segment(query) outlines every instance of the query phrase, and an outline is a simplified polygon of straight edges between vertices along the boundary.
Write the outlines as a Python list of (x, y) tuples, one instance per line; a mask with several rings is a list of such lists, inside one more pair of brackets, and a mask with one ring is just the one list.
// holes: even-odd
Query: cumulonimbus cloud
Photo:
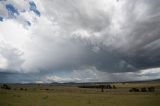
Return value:
[[(9, 70), (20, 70), (15, 72), (27, 73), (42, 72), (48, 74), (53, 72), (57, 73), (61, 71), (66, 71), (70, 72), (74, 70), (83, 70), (85, 68), (93, 67), (102, 72), (112, 73), (135, 72), (146, 69), (153, 68), (158, 68), (160, 65), (160, 54), (159, 32), (160, 23), (159, 25), (160, 18), (159, 8), (160, 1), (158, 0), (151, 1), (147, 0), (136, 1), (124, 0), (102, 0), (98, 1), (94, 0), (84, 0), (76, 1), (78, 0), (67, 1), (63, 0), (41, 1), (35, 0), (36, 7), (41, 15), (38, 16), (34, 14), (34, 11), (29, 11), (26, 13), (19, 14), (18, 18), (10, 19), (6, 19), (0, 23), (0, 28), (4, 30), (0, 34), (0, 40), (13, 47), (16, 51), (8, 50), (9, 46), (5, 47), (5, 49), (0, 48), (1, 51), (10, 53), (7, 54), (13, 54), (14, 59), (5, 57), (0, 51), (0, 57), (1, 58), (0, 67), (3, 73)], [(22, 11), (23, 8), (20, 3), (12, 2), (13, 5)], [(26, 19), (30, 19), (31, 25), (26, 27), (23, 21)], [(0, 8), (0, 13), (7, 14), (5, 10)], [(9, 65), (6, 61), (13, 61), (14, 65)], [(24, 9), (28, 9), (27, 5)], [(16, 30), (16, 28), (20, 28), (20, 30)]]

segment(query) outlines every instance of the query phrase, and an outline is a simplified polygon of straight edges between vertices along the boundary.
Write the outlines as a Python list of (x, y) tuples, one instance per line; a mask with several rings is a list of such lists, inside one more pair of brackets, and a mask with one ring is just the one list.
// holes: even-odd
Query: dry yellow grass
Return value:
[[(27, 91), (23, 90), (0, 90), (0, 106), (160, 106), (160, 92), (158, 91), (150, 93), (138, 92), (137, 93), (133, 92), (128, 92), (129, 88), (132, 87), (157, 86), (158, 88), (159, 84), (114, 84), (119, 88), (112, 90), (105, 90), (105, 92), (100, 92), (100, 89), (86, 89), (74, 87), (75, 86), (71, 87), (58, 86), (60, 87), (50, 86), (46, 87), (46, 86), (33, 86), (28, 88)], [(45, 90), (46, 88), (51, 89), (49, 90)], [(22, 87), (26, 87), (28, 86), (24, 86)]]

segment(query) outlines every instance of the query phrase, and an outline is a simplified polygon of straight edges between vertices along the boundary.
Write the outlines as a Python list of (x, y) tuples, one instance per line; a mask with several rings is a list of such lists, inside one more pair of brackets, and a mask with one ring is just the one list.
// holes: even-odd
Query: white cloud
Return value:
[(74, 80), (70, 78), (66, 78), (57, 76), (47, 76), (45, 80), (43, 81), (46, 82), (50, 82), (48, 83), (55, 82), (69, 82)]
[(0, 61), (1, 59), (0, 64), (0, 69), (5, 69), (7, 66), (7, 61), (1, 54), (0, 57)]

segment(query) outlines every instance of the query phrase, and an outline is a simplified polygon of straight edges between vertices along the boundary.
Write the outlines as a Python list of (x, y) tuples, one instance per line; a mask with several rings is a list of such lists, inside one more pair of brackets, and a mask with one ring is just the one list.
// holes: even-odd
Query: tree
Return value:
[(12, 88), (10, 87), (6, 84), (4, 84), (0, 87), (3, 89), (11, 90), (10, 89)]
[(104, 92), (104, 87), (106, 86), (103, 85), (98, 86), (101, 88), (101, 92)]

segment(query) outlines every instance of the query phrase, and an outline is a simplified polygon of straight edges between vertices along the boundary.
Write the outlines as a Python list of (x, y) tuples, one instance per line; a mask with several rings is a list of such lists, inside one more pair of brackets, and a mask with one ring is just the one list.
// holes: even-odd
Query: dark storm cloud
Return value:
[[(93, 7), (98, 2), (84, 1), (65, 1), (61, 0), (59, 1), (54, 1), (50, 2), (55, 6), (48, 7), (48, 11), (55, 15), (56, 18), (55, 18), (65, 30), (67, 32), (72, 32), (76, 29), (84, 29), (89, 33), (91, 37), (85, 38), (78, 37), (74, 40), (78, 40), (77, 44), (73, 43), (73, 45), (81, 45), (81, 43), (85, 43), (86, 45), (81, 46), (80, 50), (81, 50), (83, 54), (76, 58), (72, 58), (73, 54), (69, 59), (70, 61), (59, 64), (64, 69), (68, 67), (68, 71), (72, 67), (73, 69), (78, 67), (85, 66), (94, 66), (101, 70), (109, 72), (118, 72), (137, 71), (143, 69), (151, 68), (160, 66), (159, 52), (160, 44), (158, 43), (160, 30), (159, 31), (160, 25), (159, 10), (160, 10), (159, 6), (160, 2), (157, 0), (153, 1), (145, 0), (138, 1), (138, 0), (133, 1), (125, 0), (123, 5), (120, 12), (124, 18), (122, 23), (117, 23), (117, 27), (119, 24), (121, 31), (117, 31), (115, 36), (114, 30), (115, 31), (113, 26), (112, 28), (113, 22), (116, 18), (120, 17), (118, 13), (113, 15), (112, 11), (116, 13), (115, 9), (109, 8), (109, 11), (104, 11), (99, 8)], [(100, 33), (100, 38), (94, 36), (94, 33)], [(98, 48), (98, 52), (94, 52), (93, 50), (96, 46)], [(55, 14), (56, 10), (58, 13), (62, 13), (62, 17), (56, 14)], [(121, 4), (121, 1), (117, 2)], [(83, 36), (83, 33), (79, 35)], [(67, 48), (70, 50), (70, 47)], [(53, 9), (57, 9), (53, 11)], [(109, 30), (113, 29), (113, 31)], [(76, 41), (69, 41), (74, 42)], [(117, 7), (112, 7), (115, 8)], [(76, 61), (79, 60), (81, 61)]]
[[(34, 82), (40, 80), (40, 77), (42, 81), (42, 79), (40, 74), (32, 74), (34, 73), (30, 74), (22, 73), (8, 72), (0, 72), (0, 82), (3, 83), (15, 83), (19, 82), (24, 83), (33, 83), (31, 82), (36, 83)], [(2, 71), (1, 68), (0, 70)], [(10, 71), (9, 69), (8, 71)]]
[[(127, 55), (125, 57), (128, 63), (132, 64), (132, 65), (138, 69), (144, 69), (148, 68), (159, 67), (160, 63), (160, 58), (159, 60), (160, 54), (159, 56), (160, 50), (160, 43), (158, 43), (160, 40), (160, 35), (159, 37), (160, 32), (159, 27), (160, 29), (160, 15), (158, 11), (160, 10), (159, 6), (158, 6), (160, 3), (160, 1), (156, 0), (152, 1), (146, 0), (139, 1), (138, 0), (130, 2), (130, 1), (127, 2), (125, 7), (127, 7), (126, 9), (127, 21), (126, 26), (129, 27), (124, 30), (130, 30), (130, 31), (127, 37), (131, 38), (128, 43), (129, 47), (126, 52), (127, 52)], [(140, 11), (135, 11), (138, 9), (145, 12), (139, 13), (138, 12)], [(139, 14), (143, 16), (136, 15)], [(144, 9), (147, 8), (146, 10)]]

